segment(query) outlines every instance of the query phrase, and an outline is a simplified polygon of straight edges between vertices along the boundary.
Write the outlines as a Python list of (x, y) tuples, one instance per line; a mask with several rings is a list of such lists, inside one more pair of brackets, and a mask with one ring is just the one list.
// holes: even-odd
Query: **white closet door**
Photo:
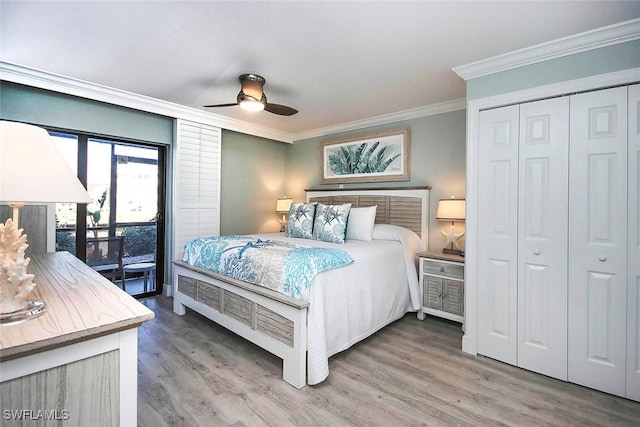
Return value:
[(627, 336), (627, 362), (626, 397), (640, 402), (640, 212), (640, 176), (639, 172), (640, 164), (640, 85), (637, 84), (628, 88), (629, 109), (628, 156), (629, 187), (628, 192), (629, 196), (628, 205), (628, 257)]
[(569, 252), (569, 329), (568, 377), (569, 381), (621, 396), (625, 394), (627, 253), (627, 87), (622, 87), (571, 96), (570, 131)]
[(518, 153), (518, 132), (519, 106), (510, 106), (480, 112), (479, 133), (479, 167), (478, 186), (482, 192), (478, 206), (478, 222), (479, 226), (478, 245), (478, 353), (515, 365), (517, 361), (516, 347), (517, 343), (517, 231)]
[(520, 106), (518, 240), (518, 366), (562, 380), (567, 380), (567, 273), (568, 179), (569, 131), (569, 98), (564, 97), (523, 104)]

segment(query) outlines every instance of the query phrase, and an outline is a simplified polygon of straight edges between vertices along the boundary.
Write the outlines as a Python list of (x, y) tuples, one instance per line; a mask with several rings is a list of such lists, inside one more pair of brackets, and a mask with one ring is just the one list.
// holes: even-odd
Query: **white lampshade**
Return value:
[(92, 201), (89, 195), (58, 149), (47, 131), (35, 126), (14, 122), (0, 121), (0, 202), (28, 202), (51, 203), (55, 202), (88, 203)]
[(276, 208), (276, 212), (279, 213), (288, 213), (292, 204), (292, 200), (291, 198), (283, 197), (285, 198), (281, 198), (277, 199)]
[(455, 221), (464, 221), (466, 214), (466, 206), (465, 199), (441, 199), (438, 204), (436, 216), (436, 219), (440, 220)]

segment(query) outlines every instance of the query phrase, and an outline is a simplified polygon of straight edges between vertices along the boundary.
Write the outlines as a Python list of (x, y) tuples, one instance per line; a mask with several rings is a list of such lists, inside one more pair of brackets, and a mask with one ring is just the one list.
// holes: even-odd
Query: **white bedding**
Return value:
[(308, 239), (286, 238), (283, 233), (263, 234), (264, 238), (277, 240), (290, 241), (300, 245), (339, 248), (349, 252), (355, 261), (348, 266), (320, 273), (313, 281), (309, 290), (300, 297), (309, 301), (307, 337), (307, 382), (312, 385), (322, 382), (329, 375), (328, 362), (329, 357), (347, 348), (412, 310), (417, 310), (420, 305), (419, 286), (416, 268), (416, 253), (422, 249), (420, 240), (416, 234), (406, 229), (390, 225), (376, 225), (374, 229), (374, 241), (349, 240), (344, 244), (337, 244)]

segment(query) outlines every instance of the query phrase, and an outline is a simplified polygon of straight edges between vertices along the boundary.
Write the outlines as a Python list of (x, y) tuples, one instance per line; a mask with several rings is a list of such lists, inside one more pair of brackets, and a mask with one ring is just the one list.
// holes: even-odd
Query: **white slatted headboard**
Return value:
[(420, 236), (425, 250), (428, 246), (429, 202), (430, 187), (426, 187), (359, 189), (305, 190), (307, 202), (317, 202), (325, 204), (334, 204), (351, 203), (353, 207), (365, 207), (377, 205), (376, 223), (397, 225), (410, 229)]

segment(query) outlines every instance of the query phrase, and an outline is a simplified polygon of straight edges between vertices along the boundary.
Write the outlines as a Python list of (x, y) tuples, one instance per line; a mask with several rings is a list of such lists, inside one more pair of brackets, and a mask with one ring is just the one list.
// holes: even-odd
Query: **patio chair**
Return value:
[(125, 277), (123, 265), (124, 237), (120, 236), (87, 238), (86, 253), (86, 263), (92, 268), (115, 283), (119, 276), (122, 289), (125, 290)]

